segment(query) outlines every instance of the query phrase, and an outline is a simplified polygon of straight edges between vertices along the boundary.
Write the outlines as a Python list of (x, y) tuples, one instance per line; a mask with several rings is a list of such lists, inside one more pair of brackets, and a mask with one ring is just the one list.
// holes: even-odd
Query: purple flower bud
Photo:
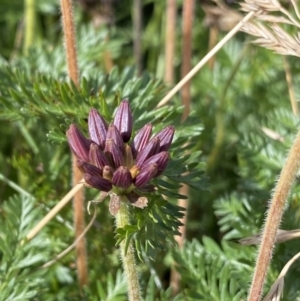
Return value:
[(102, 169), (105, 165), (109, 165), (109, 163), (103, 152), (102, 152), (97, 144), (93, 143), (90, 145), (89, 156), (89, 161), (94, 165)]
[(141, 169), (140, 173), (137, 176), (135, 180), (135, 186), (139, 188), (141, 188), (146, 185), (149, 181), (153, 179), (157, 173), (157, 164), (153, 163), (154, 164), (150, 164), (145, 168)]
[(77, 125), (72, 124), (66, 134), (68, 142), (69, 145), (71, 150), (76, 156), (76, 157), (85, 161), (88, 161), (88, 154), (90, 145), (92, 141), (84, 137), (84, 136), (76, 126)]
[(97, 167), (82, 160), (77, 160), (77, 166), (83, 173), (87, 173), (93, 176), (101, 176), (102, 174), (102, 170)]
[(152, 125), (150, 124), (146, 124), (136, 135), (133, 140), (131, 146), (134, 158), (136, 157), (137, 153), (141, 151), (145, 146), (148, 142), (151, 136), (152, 132)]
[(87, 173), (86, 173), (82, 175), (84, 179), (87, 184), (101, 191), (109, 192), (112, 188), (112, 185), (108, 180), (101, 177), (97, 177)]
[(121, 151), (116, 145), (112, 139), (108, 139), (110, 140), (106, 140), (104, 153), (108, 159), (109, 162), (112, 167), (117, 168), (123, 165), (124, 167), (124, 158), (122, 153), (121, 152)]
[(127, 167), (121, 166), (113, 173), (112, 183), (114, 186), (126, 189), (127, 188), (133, 183), (133, 178), (132, 180), (131, 174)]
[(133, 155), (132, 156), (132, 151), (131, 147), (127, 144), (125, 145), (124, 158), (124, 165), (130, 169), (134, 164)]
[(99, 145), (102, 150), (104, 147), (105, 141), (106, 139), (107, 125), (105, 121), (102, 116), (98, 113), (96, 109), (91, 109), (88, 119), (88, 126), (90, 138)]
[(154, 138), (150, 140), (146, 146), (138, 153), (136, 160), (136, 165), (140, 167), (147, 159), (156, 154), (159, 152), (160, 144), (160, 140), (158, 137), (154, 137)]
[(141, 167), (141, 171), (149, 165), (155, 163), (157, 164), (157, 174), (154, 176), (156, 177), (162, 174), (165, 169), (167, 166), (169, 158), (169, 156), (168, 152), (164, 151), (163, 151), (151, 157), (147, 160), (145, 161)]
[(167, 127), (163, 129), (158, 133), (154, 136), (154, 138), (157, 137), (160, 139), (160, 147), (159, 151), (167, 151), (169, 148), (172, 142), (175, 130), (173, 126), (167, 126)]
[(132, 119), (132, 115), (129, 104), (128, 100), (123, 100), (119, 106), (116, 112), (114, 119), (114, 125), (116, 126), (120, 133), (125, 143), (129, 141), (131, 136), (132, 130), (132, 123), (133, 123)]
[(116, 127), (116, 126), (112, 124), (108, 127), (106, 140), (112, 139), (116, 145), (121, 151), (123, 154), (124, 148), (124, 143), (119, 131)]

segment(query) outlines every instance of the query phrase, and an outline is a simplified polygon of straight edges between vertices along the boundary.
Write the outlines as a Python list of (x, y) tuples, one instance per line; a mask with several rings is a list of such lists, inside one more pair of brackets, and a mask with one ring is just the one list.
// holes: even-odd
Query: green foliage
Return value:
[(90, 290), (86, 289), (87, 295), (88, 300), (95, 301), (101, 300), (110, 301), (126, 301), (126, 294), (127, 290), (126, 285), (126, 280), (125, 276), (120, 272), (122, 271), (118, 271), (116, 274), (116, 278), (114, 282), (113, 275), (109, 273), (107, 279), (107, 287), (106, 290), (102, 284), (98, 280), (96, 285), (97, 287), (96, 294), (92, 293)]
[(25, 236), (31, 228), (36, 220), (41, 216), (39, 210), (35, 209), (33, 199), (29, 197), (21, 197), (15, 196), (3, 204), (0, 222), (1, 231), (0, 238), (0, 287), (1, 295), (0, 299), (4, 301), (12, 300), (30, 300), (41, 293), (41, 287), (44, 281), (44, 278), (47, 271), (39, 268), (45, 259), (49, 257), (49, 242), (44, 234), (41, 235), (28, 243), (24, 242)]
[[(81, 81), (79, 89), (67, 82), (67, 72), (60, 28), (58, 1), (38, 1), (36, 39), (27, 56), (22, 55), (22, 45), (18, 44), (19, 24), (24, 12), (24, 4), (19, 1), (1, 1), (0, 26), (5, 34), (0, 37), (0, 126), (1, 130), (0, 153), (1, 178), (0, 189), (0, 300), (75, 300), (126, 300), (125, 278), (121, 273), (116, 241), (134, 241), (139, 262), (143, 295), (146, 301), (217, 300), (240, 300), (245, 298), (256, 252), (256, 247), (238, 245), (237, 240), (260, 232), (272, 190), (299, 125), (299, 118), (292, 114), (282, 58), (244, 42), (246, 36), (238, 35), (217, 54), (213, 69), (203, 68), (192, 81), (192, 112), (185, 122), (180, 122), (183, 110), (179, 97), (175, 97), (163, 108), (155, 108), (168, 89), (162, 81), (165, 66), (164, 62), (165, 2), (151, 1), (144, 4), (144, 23), (142, 44), (144, 68), (148, 71), (137, 77), (132, 52), (132, 18), (129, 4), (116, 9), (114, 26), (95, 28), (85, 23), (86, 15), (76, 9), (78, 61), (81, 73)], [(135, 132), (146, 123), (151, 122), (155, 132), (172, 123), (176, 129), (170, 162), (164, 176), (155, 181), (158, 188), (154, 195), (147, 195), (149, 203), (146, 209), (131, 208), (132, 225), (114, 231), (113, 218), (108, 215), (108, 205), (105, 201), (100, 205), (97, 220), (87, 235), (89, 275), (89, 286), (81, 296), (76, 279), (74, 252), (69, 254), (50, 268), (40, 269), (41, 265), (51, 259), (73, 241), (72, 210), (70, 205), (35, 238), (27, 243), (21, 243), (28, 232), (70, 189), (70, 153), (66, 144), (65, 131), (71, 123), (77, 123), (86, 134), (88, 110), (94, 106), (110, 122), (117, 105), (123, 97), (130, 100), (134, 116)], [(285, 264), (300, 248), (298, 240), (277, 245), (266, 285), (269, 289)], [(281, 227), (286, 230), (298, 228), (300, 220), (299, 203), (299, 179), (296, 179)], [(193, 52), (192, 63), (196, 64), (207, 51), (208, 32), (204, 26), (194, 26), (193, 31)], [(299, 299), (299, 272), (296, 263), (286, 277), (283, 301)], [(169, 280), (170, 253), (182, 278), (179, 293), (173, 297)], [(173, 239), (178, 233), (179, 219), (187, 213), (187, 242), (179, 252)], [(176, 25), (178, 30), (174, 63), (176, 80), (179, 80), (181, 57), (181, 15)], [(298, 59), (289, 58), (295, 95), (299, 99), (300, 67)], [(176, 204), (178, 198), (187, 198), (177, 192), (183, 183), (190, 185), (189, 208), (186, 212)], [(103, 68), (107, 52), (113, 58), (114, 67), (109, 73)], [(195, 7), (195, 24), (199, 25), (203, 18), (201, 7)], [(96, 190), (88, 189), (86, 200), (97, 199)], [(15, 190), (27, 196), (15, 197)]]
[(227, 242), (223, 242), (221, 247), (208, 237), (203, 237), (203, 245), (195, 240), (187, 244), (181, 252), (177, 251), (172, 252), (175, 261), (178, 266), (176, 267), (180, 273), (185, 287), (183, 293), (187, 300), (240, 300), (246, 297), (248, 286), (249, 273), (251, 273), (251, 263), (254, 258), (252, 252), (241, 252), (241, 247)]

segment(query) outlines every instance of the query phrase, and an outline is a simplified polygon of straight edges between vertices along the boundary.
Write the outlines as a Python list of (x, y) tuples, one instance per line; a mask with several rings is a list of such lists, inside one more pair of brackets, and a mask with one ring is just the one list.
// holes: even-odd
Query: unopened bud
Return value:
[(142, 169), (141, 170), (139, 174), (137, 176), (135, 182), (135, 186), (139, 188), (141, 188), (154, 178), (157, 173), (157, 164), (154, 163), (149, 165), (146, 168)]
[(150, 124), (146, 124), (136, 135), (133, 140), (131, 146), (134, 158), (137, 156), (138, 152), (140, 152), (147, 144), (148, 143), (152, 133), (152, 125)]
[(117, 168), (123, 165), (124, 165), (124, 159), (120, 149), (118, 148), (112, 139), (108, 139), (110, 140), (106, 140), (104, 152), (109, 161), (111, 166), (115, 168)]
[(127, 188), (133, 183), (133, 178), (132, 180), (131, 174), (127, 167), (123, 166), (121, 166), (113, 173), (112, 183), (114, 186), (126, 189)]
[(114, 119), (114, 125), (116, 126), (120, 133), (122, 138), (125, 143), (129, 141), (131, 137), (132, 129), (132, 123), (133, 123), (132, 119), (132, 115), (129, 104), (128, 100), (123, 100), (120, 104), (116, 112)]
[(165, 169), (167, 166), (169, 158), (169, 156), (168, 152), (164, 151), (163, 151), (151, 157), (143, 163), (142, 167), (140, 168), (142, 169), (146, 167), (151, 164), (156, 163), (157, 165), (157, 174), (154, 176), (156, 177), (162, 174)]
[(95, 166), (86, 162), (81, 160), (77, 160), (77, 166), (83, 173), (87, 173), (93, 176), (101, 176), (102, 174), (102, 170)]
[(109, 163), (103, 152), (102, 152), (97, 144), (93, 143), (90, 145), (89, 156), (89, 161), (93, 164), (99, 168), (103, 168), (105, 165), (109, 165)]
[(99, 177), (93, 176), (87, 173), (83, 174), (83, 176), (86, 183), (92, 187), (93, 187), (101, 191), (109, 192), (112, 188), (112, 185), (108, 180), (101, 177)]
[(106, 139), (107, 125), (105, 121), (102, 116), (98, 113), (96, 109), (92, 109), (89, 114), (88, 121), (88, 126), (90, 137), (93, 141), (97, 143), (100, 147), (102, 150), (104, 147), (105, 141)]
[(124, 143), (119, 131), (115, 125), (114, 124), (110, 124), (107, 131), (107, 135), (106, 139), (108, 140), (112, 139), (116, 145), (121, 151), (123, 154), (124, 148)]
[(140, 166), (139, 167), (148, 159), (159, 152), (160, 144), (160, 139), (157, 137), (155, 137), (149, 141), (147, 145), (138, 153), (136, 160), (136, 165)]
[(154, 138), (157, 137), (160, 139), (160, 147), (159, 151), (167, 151), (169, 148), (172, 142), (175, 130), (173, 126), (167, 126), (167, 127), (163, 129), (158, 133), (154, 136)]
[(84, 137), (84, 136), (81, 132), (76, 126), (77, 125), (72, 124), (66, 134), (67, 136), (68, 143), (72, 152), (74, 153), (77, 158), (86, 161), (88, 161), (88, 156), (90, 144), (92, 143), (92, 141)]

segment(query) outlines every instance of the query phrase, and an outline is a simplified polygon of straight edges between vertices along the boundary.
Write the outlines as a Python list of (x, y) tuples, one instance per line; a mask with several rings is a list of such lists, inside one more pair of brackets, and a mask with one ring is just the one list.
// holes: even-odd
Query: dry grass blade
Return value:
[(277, 16), (261, 14), (259, 15), (257, 15), (256, 18), (257, 19), (264, 22), (275, 23), (281, 23), (286, 24), (293, 25), (294, 23), (288, 19), (282, 16)]
[(241, 3), (241, 10), (245, 11), (246, 12), (254, 11), (256, 12), (261, 10), (264, 11), (272, 12), (275, 11), (279, 11), (281, 8), (281, 6), (279, 2), (275, 0), (256, 0), (258, 1), (252, 0), (245, 0), (245, 2)]
[(284, 137), (277, 132), (270, 129), (266, 127), (262, 127), (261, 129), (264, 133), (265, 135), (274, 140), (281, 141), (279, 142), (284, 142)]
[(76, 247), (77, 243), (84, 237), (93, 224), (96, 218), (97, 214), (96, 208), (94, 204), (94, 213), (92, 218), (90, 222), (85, 229), (76, 239), (71, 245), (62, 252), (59, 254), (52, 260), (44, 264), (41, 268), (47, 268), (54, 264), (63, 257)]
[(272, 50), (277, 53), (283, 55), (287, 55), (300, 56), (300, 50), (299, 37), (294, 38), (282, 29), (278, 24), (274, 23), (270, 25), (271, 30), (267, 28), (267, 27), (260, 23), (249, 22), (243, 26), (241, 30), (251, 35), (260, 37), (252, 42), (265, 48)]
[(226, 36), (208, 53), (204, 56), (188, 74), (182, 79), (180, 81), (157, 105), (156, 107), (158, 108), (165, 105), (188, 81), (192, 79), (207, 62), (226, 44), (241, 28), (241, 27), (253, 17), (255, 13), (253, 12), (249, 12)]
[[(276, 243), (281, 243), (290, 240), (295, 239), (300, 237), (300, 229), (297, 229), (289, 231), (279, 229), (277, 232), (276, 237)], [(255, 234), (255, 235), (241, 239), (239, 241), (240, 244), (247, 245), (255, 245), (260, 243), (261, 241), (261, 235), (259, 234)]]
[(264, 301), (279, 301), (280, 299), (283, 295), (284, 283), (284, 277), (279, 277), (274, 283), (271, 288), (269, 292), (263, 300)]
[[(245, 0), (245, 2), (241, 4), (241, 10), (248, 12), (252, 11), (257, 13), (256, 14), (256, 15), (261, 14), (268, 15), (268, 13), (273, 12), (280, 12), (287, 17), (291, 21), (293, 25), (300, 28), (300, 23), (283, 7), (280, 4), (277, 0), (257, 0), (259, 1), (251, 0)], [(292, 2), (298, 17), (299, 19), (299, 13), (296, 4)]]
[(296, 14), (298, 18), (299, 19), (300, 19), (300, 15), (297, 4), (295, 0), (291, 0), (291, 2), (294, 8)]
[(264, 301), (279, 301), (282, 296), (283, 296), (284, 282), (284, 278), (286, 275), (289, 269), (292, 265), (300, 256), (300, 252), (299, 252), (291, 259), (288, 262), (284, 267), (276, 280), (272, 286), (270, 290), (263, 300)]

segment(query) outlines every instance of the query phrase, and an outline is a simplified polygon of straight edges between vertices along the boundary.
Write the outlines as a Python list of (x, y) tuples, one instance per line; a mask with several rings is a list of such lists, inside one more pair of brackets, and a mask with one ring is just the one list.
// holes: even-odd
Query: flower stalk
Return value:
[[(126, 252), (126, 240), (123, 240), (120, 244), (121, 259), (122, 261), (124, 270), (127, 280), (128, 297), (129, 301), (138, 301), (142, 300), (141, 297), (140, 287), (134, 254), (134, 250), (131, 240)], [(130, 224), (129, 213), (126, 197), (120, 195), (120, 207), (118, 212), (115, 217), (116, 217), (116, 224), (117, 228), (122, 228), (125, 226)]]
[(299, 132), (290, 151), (285, 164), (281, 172), (279, 179), (275, 188), (273, 196), (269, 206), (269, 208), (263, 231), (262, 238), (257, 258), (256, 265), (248, 297), (248, 301), (255, 301), (260, 300), (269, 264), (270, 264), (272, 253), (276, 240), (276, 236), (281, 220), (284, 211), (285, 205), (297, 173), (300, 163), (300, 132)]

